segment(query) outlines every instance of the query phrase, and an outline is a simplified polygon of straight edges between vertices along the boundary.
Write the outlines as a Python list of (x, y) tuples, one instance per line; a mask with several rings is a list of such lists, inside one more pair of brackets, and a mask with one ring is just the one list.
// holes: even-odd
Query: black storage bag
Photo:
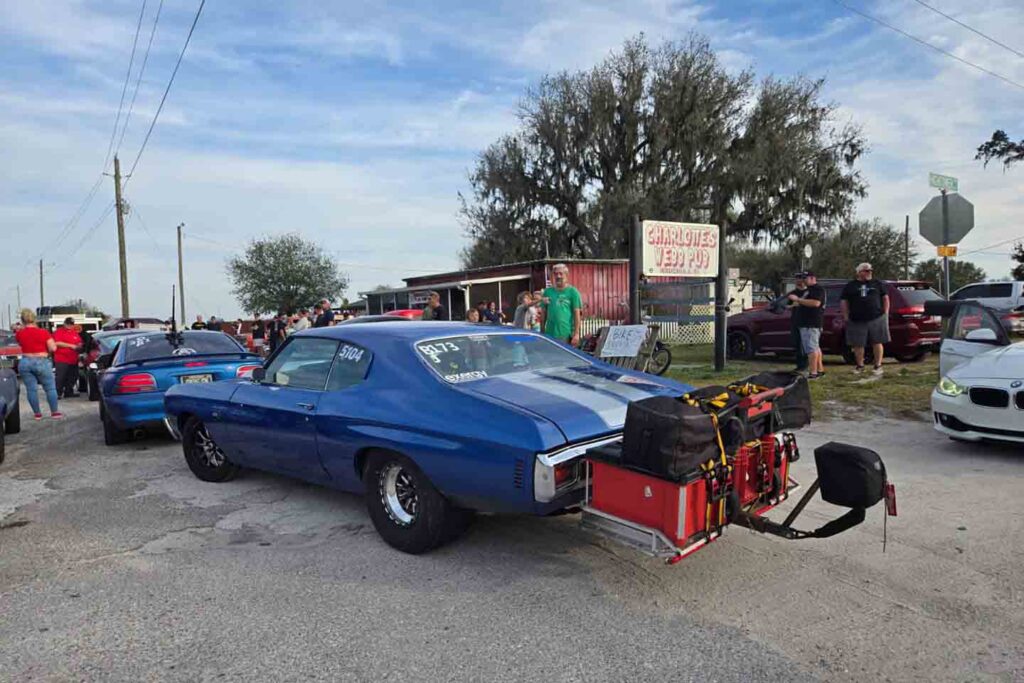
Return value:
[(862, 447), (830, 441), (814, 450), (822, 498), (831, 504), (852, 508), (868, 508), (880, 501), (884, 495), (884, 489), (887, 478), (884, 463), (876, 452)]
[(787, 429), (798, 429), (812, 423), (812, 409), (810, 389), (806, 377), (796, 372), (767, 371), (739, 380), (740, 385), (748, 383), (767, 388), (784, 388), (784, 394), (774, 400), (775, 408), (775, 424), (770, 427), (771, 432)]
[(702, 464), (720, 455), (713, 418), (698, 407), (689, 405), (671, 397), (657, 396), (631, 402), (628, 407), (624, 427), (621, 464), (656, 476), (676, 481), (684, 479)]
[[(707, 412), (712, 412), (717, 416), (724, 447), (727, 454), (734, 454), (745, 442), (759, 438), (761, 434), (753, 435), (747, 423), (746, 416), (736, 409), (742, 397), (724, 386), (711, 385), (697, 389), (688, 393), (687, 398), (699, 401)], [(708, 402), (720, 397), (724, 394), (728, 395), (724, 406), (712, 405)]]

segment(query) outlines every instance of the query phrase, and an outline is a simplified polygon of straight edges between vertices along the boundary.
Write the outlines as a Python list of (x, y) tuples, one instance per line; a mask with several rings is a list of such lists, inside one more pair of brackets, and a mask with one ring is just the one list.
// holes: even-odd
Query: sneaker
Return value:
[(62, 419), (64, 418), (64, 414), (58, 411), (59, 412), (55, 412), (51, 413), (51, 418), (54, 419)]
[(882, 366), (878, 365), (877, 365), (873, 367), (872, 374), (875, 376), (882, 376), (884, 373)]
[(822, 375), (819, 373), (812, 373), (807, 376), (808, 381), (809, 380), (815, 380), (819, 379)]
[(854, 374), (862, 374), (866, 368), (862, 365), (858, 365), (860, 366), (856, 366), (853, 370)]
[(34, 415), (34, 419), (37, 421), (41, 420), (42, 418), (42, 414), (40, 413), (35, 413)]

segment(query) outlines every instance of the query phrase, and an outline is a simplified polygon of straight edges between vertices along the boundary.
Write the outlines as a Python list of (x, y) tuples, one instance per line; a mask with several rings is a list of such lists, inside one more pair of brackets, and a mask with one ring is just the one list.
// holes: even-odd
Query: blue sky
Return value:
[[(767, 75), (826, 77), (828, 97), (840, 105), (842, 116), (863, 125), (871, 149), (862, 166), (871, 191), (857, 212), (901, 225), (929, 200), (928, 171), (958, 175), (962, 193), (976, 204), (977, 229), (961, 245), (965, 251), (1024, 235), (1024, 168), (1008, 171), (972, 162), (974, 148), (998, 126), (1024, 138), (1024, 91), (963, 66), (851, 13), (835, 2), (801, 0), (589, 2), (578, 1), (354, 3), (208, 0), (163, 113), (125, 194), (135, 210), (127, 227), (132, 313), (165, 315), (175, 274), (174, 227), (184, 221), (189, 313), (238, 315), (222, 264), (251, 237), (293, 230), (325, 244), (352, 277), (349, 296), (380, 283), (399, 284), (402, 276), (455, 267), (464, 242), (456, 211), (476, 152), (515, 126), (516, 105), (525, 88), (548, 72), (588, 67), (641, 31), (654, 43), (696, 31), (706, 34), (728, 67)], [(114, 219), (99, 220), (112, 200), (112, 181), (105, 177), (95, 199), (63, 240), (57, 238), (102, 172), (142, 1), (39, 0), (0, 4), (0, 147), (6, 162), (0, 169), (0, 309), (13, 304), (18, 283), (24, 305), (38, 306), (37, 258), (45, 259), (48, 304), (79, 296), (115, 313), (119, 306)], [(849, 3), (961, 56), (1024, 84), (1024, 60), (908, 0), (845, 0)], [(166, 0), (120, 156), (125, 167), (135, 158), (199, 1)], [(930, 0), (931, 4), (1012, 46), (1024, 30), (1024, 14), (1013, 0), (966, 3)], [(994, 277), (1007, 274), (1009, 245), (970, 256)], [(141, 59), (158, 0), (148, 0), (137, 56)]]

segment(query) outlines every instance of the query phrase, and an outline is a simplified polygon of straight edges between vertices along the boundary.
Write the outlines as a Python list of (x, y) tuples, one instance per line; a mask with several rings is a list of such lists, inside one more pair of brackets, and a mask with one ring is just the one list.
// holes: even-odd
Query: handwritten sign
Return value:
[(717, 275), (718, 265), (719, 227), (714, 225), (655, 221), (643, 221), (642, 228), (643, 237), (642, 268), (643, 273), (650, 276), (708, 277)]
[(648, 332), (647, 325), (617, 325), (608, 328), (608, 333), (600, 354), (600, 358), (634, 357), (638, 354)]

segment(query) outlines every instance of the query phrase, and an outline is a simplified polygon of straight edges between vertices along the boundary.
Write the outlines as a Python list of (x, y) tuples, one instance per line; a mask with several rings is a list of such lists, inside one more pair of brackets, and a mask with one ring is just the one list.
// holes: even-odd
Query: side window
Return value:
[(311, 337), (295, 337), (281, 350), (267, 369), (265, 375), (264, 383), (303, 389), (324, 390), (339, 343), (334, 340)]
[(995, 283), (988, 285), (989, 291), (987, 296), (991, 297), (1008, 298), (1012, 297), (1013, 283)]
[(968, 341), (967, 337), (974, 331), (983, 329), (990, 330), (995, 334), (997, 339), (1005, 334), (1004, 329), (999, 320), (991, 313), (980, 306), (973, 304), (963, 304), (958, 307), (955, 315), (950, 324), (949, 339)]
[(341, 342), (334, 357), (334, 363), (327, 384), (327, 391), (335, 391), (344, 389), (362, 382), (366, 377), (373, 355), (367, 350), (357, 345), (346, 342)]
[(964, 300), (977, 298), (985, 296), (984, 285), (972, 285), (955, 292), (951, 298), (954, 300)]
[(843, 287), (826, 287), (826, 296), (825, 307), (838, 307), (839, 305)]

